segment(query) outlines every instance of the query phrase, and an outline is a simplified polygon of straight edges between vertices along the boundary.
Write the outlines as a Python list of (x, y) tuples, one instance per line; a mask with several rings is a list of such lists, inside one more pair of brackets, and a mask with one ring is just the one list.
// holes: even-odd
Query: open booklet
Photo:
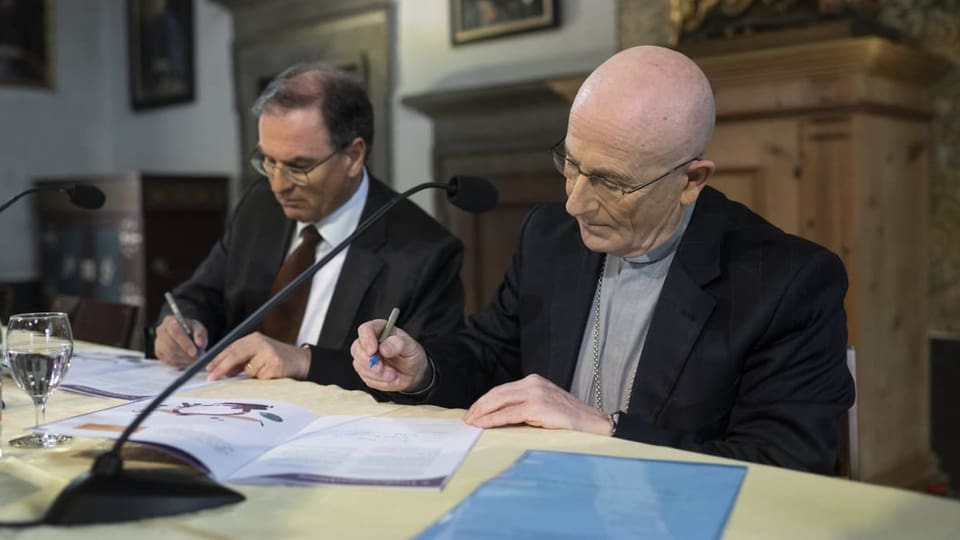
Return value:
[[(129, 400), (136, 400), (157, 395), (183, 372), (175, 368), (164, 364), (156, 360), (144, 359), (142, 353), (107, 348), (85, 347), (74, 351), (68, 371), (60, 388), (66, 391), (100, 397), (105, 397)], [(201, 371), (180, 388), (187, 390), (218, 383), (228, 379), (210, 382), (206, 380), (207, 375), (206, 371)], [(242, 373), (235, 378), (246, 378)]]
[[(319, 417), (297, 406), (277, 401), (256, 399), (233, 399), (227, 400), (171, 396), (137, 430), (130, 440), (160, 448), (199, 467), (219, 481), (252, 484), (346, 484), (392, 486), (443, 487), (483, 431), (455, 419), (400, 418), (335, 416)], [(115, 439), (148, 402), (138, 401), (39, 426), (38, 430), (78, 436)]]

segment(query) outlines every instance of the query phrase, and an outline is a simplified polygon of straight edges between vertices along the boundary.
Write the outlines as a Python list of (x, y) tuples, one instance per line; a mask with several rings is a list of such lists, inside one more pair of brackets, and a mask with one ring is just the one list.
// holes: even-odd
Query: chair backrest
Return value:
[(81, 298), (77, 296), (57, 294), (53, 299), (49, 307), (49, 311), (66, 313), (71, 322), (72, 327), (79, 306)]
[[(857, 410), (857, 398), (854, 403), (841, 419), (839, 427), (837, 474), (853, 480), (860, 480), (860, 467), (859, 436)], [(856, 355), (854, 347), (848, 347), (846, 357), (847, 368), (850, 372), (856, 388)]]
[(80, 297), (56, 296), (50, 309), (67, 313), (70, 319), (74, 339), (117, 347), (130, 348), (139, 312), (139, 307), (133, 305), (102, 301), (94, 298)]

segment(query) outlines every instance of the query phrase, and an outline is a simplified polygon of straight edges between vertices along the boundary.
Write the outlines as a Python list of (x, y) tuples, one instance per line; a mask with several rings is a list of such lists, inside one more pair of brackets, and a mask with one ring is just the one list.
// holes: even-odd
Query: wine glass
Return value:
[[(69, 367), (73, 346), (72, 330), (66, 313), (28, 313), (10, 316), (7, 326), (5, 356), (13, 378), (17, 385), (31, 397), (35, 406), (35, 427), (39, 426), (41, 417), (45, 417), (46, 404), (50, 394), (58, 388)], [(21, 448), (50, 448), (70, 443), (73, 437), (51, 433), (36, 432), (10, 441), (11, 446)]]

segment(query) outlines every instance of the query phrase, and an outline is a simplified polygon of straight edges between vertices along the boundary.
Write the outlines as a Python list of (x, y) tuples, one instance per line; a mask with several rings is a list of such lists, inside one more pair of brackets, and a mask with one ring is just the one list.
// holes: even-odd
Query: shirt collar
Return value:
[(348, 201), (325, 218), (315, 223), (306, 223), (298, 222), (296, 228), (297, 238), (306, 226), (311, 225), (315, 226), (325, 242), (333, 246), (337, 245), (353, 232), (359, 223), (367, 197), (369, 189), (369, 179), (367, 171), (364, 166), (360, 185)]
[(680, 225), (677, 229), (665, 243), (655, 249), (636, 257), (623, 258), (627, 261), (634, 264), (646, 264), (658, 261), (666, 257), (675, 251), (691, 219), (696, 203), (696, 201), (685, 208), (683, 218)]

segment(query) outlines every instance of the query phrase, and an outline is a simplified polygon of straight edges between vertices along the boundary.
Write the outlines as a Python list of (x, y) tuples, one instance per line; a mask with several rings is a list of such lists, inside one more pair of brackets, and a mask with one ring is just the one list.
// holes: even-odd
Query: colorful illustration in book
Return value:
[(216, 421), (223, 421), (231, 419), (255, 422), (263, 427), (264, 423), (261, 418), (274, 422), (283, 423), (283, 418), (276, 414), (266, 411), (274, 406), (260, 403), (226, 402), (204, 403), (193, 403), (184, 401), (178, 404), (163, 403), (156, 411), (177, 416), (204, 416)]

